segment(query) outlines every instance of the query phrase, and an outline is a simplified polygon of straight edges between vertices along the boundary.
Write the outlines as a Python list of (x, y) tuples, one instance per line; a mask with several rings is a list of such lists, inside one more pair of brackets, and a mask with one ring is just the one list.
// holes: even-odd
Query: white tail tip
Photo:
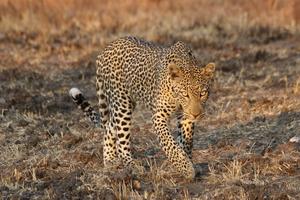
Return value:
[(74, 87), (75, 88), (71, 88), (69, 91), (69, 95), (74, 98), (75, 98), (75, 96), (82, 93), (79, 89)]
[(290, 138), (289, 142), (298, 143), (300, 143), (300, 137), (295, 136), (291, 138)]

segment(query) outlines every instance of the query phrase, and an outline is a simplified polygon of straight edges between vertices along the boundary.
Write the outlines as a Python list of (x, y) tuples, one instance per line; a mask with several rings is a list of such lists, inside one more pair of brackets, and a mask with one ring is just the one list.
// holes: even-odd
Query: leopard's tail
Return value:
[(76, 105), (78, 105), (78, 109), (79, 108), (84, 112), (85, 116), (89, 118), (89, 119), (95, 126), (99, 126), (100, 122), (100, 120), (99, 113), (95, 111), (95, 110), (91, 105), (86, 99), (83, 95), (81, 91), (77, 88), (72, 88), (69, 90), (69, 94), (73, 100)]

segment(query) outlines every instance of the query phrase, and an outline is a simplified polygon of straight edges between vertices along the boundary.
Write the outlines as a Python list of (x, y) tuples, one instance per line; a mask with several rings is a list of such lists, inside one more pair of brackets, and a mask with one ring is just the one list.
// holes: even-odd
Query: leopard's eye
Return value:
[(187, 91), (183, 91), (182, 94), (183, 96), (188, 98), (189, 96)]
[(206, 95), (208, 94), (207, 90), (202, 90), (200, 93), (200, 97), (208, 96)]

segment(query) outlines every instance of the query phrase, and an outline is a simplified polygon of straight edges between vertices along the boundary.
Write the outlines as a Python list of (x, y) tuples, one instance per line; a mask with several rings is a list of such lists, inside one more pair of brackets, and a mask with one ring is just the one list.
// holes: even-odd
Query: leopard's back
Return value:
[(112, 86), (116, 85), (120, 87), (126, 88), (132, 98), (133, 101), (142, 101), (145, 105), (150, 105), (153, 97), (156, 92), (156, 87), (158, 84), (160, 72), (162, 70), (161, 60), (167, 48), (155, 44), (135, 37), (126, 37), (117, 40), (108, 45), (104, 50), (97, 58), (96, 65), (97, 63), (97, 78), (103, 81), (107, 90), (117, 90)]

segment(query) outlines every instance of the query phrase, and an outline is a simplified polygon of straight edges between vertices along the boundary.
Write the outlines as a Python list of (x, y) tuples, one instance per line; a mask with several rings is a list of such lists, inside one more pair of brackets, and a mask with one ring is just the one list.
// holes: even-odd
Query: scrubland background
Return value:
[[(84, 0), (0, 0), (0, 196), (4, 199), (300, 199), (300, 144), (289, 142), (289, 138), (300, 135), (300, 0), (294, 0), (225, 0), (175, 0), (171, 1), (155, 0), (126, 1)], [(150, 113), (143, 107), (138, 107), (134, 115), (132, 138), (134, 157), (140, 161), (145, 168), (145, 173), (134, 176), (122, 169), (114, 173), (103, 169), (102, 156), (102, 141), (103, 133), (92, 126), (75, 107), (68, 96), (68, 90), (74, 85), (83, 90), (95, 105), (95, 56), (111, 41), (124, 35), (133, 35), (165, 45), (170, 45), (179, 40), (183, 41), (190, 45), (201, 66), (211, 61), (217, 64), (217, 71), (210, 99), (207, 104), (206, 117), (196, 125), (193, 160), (198, 173), (195, 181), (187, 182), (168, 165), (151, 128)]]

